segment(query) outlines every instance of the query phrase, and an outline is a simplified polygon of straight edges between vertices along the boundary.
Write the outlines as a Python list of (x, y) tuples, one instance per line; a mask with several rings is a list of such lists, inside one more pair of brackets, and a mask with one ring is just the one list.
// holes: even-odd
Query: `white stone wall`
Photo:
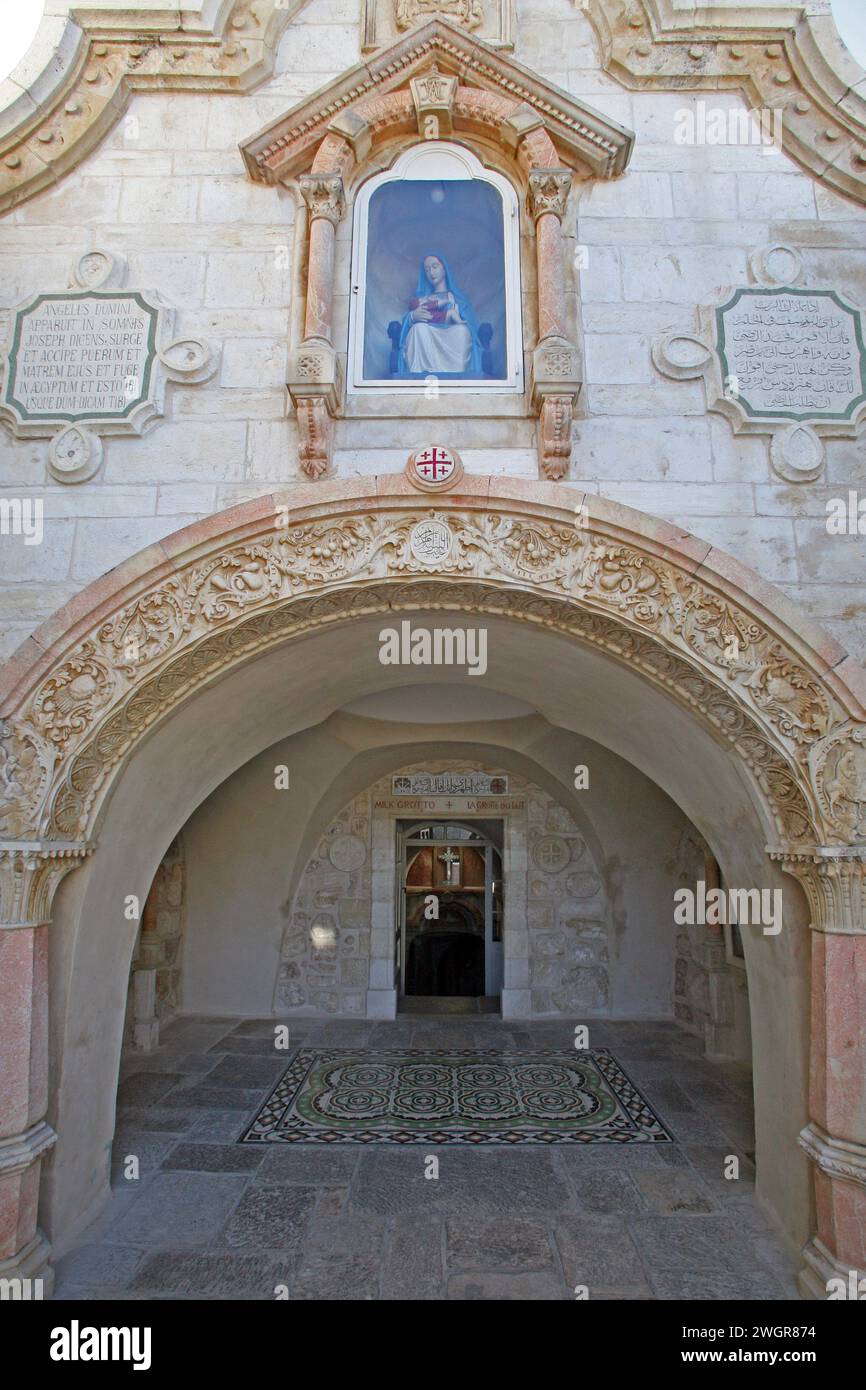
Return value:
[[(392, 987), (395, 904), (394, 850), (398, 812), (373, 810), (375, 800), (389, 795), (392, 772), (412, 770), (503, 770), (507, 762), (448, 757), (393, 768), (318, 820), (317, 799), (341, 775), (334, 754), (346, 765), (346, 746), (332, 748), (313, 730), (268, 750), (227, 779), (193, 816), (184, 829), (187, 880), (183, 978), (184, 1010), (211, 1014), (360, 1016), (365, 1013), (367, 985), (383, 990)], [(555, 793), (510, 770), (509, 792), (525, 800), (525, 809), (506, 815), (505, 868), (506, 985), (518, 976), (534, 1016), (673, 1016), (674, 960), (673, 892), (680, 872), (671, 848), (689, 829), (685, 817), (633, 768), (608, 762), (599, 752), (597, 806), (580, 802), (580, 822)], [(296, 793), (271, 793), (274, 766), (284, 764), (299, 772)], [(348, 861), (334, 845), (348, 836), (364, 847)], [(300, 779), (317, 768), (329, 770), (317, 791)], [(553, 839), (557, 853), (550, 857), (543, 844)]]
[[(299, 479), (294, 421), (284, 417), (287, 328), (292, 312), (294, 207), (290, 193), (250, 183), (237, 148), (237, 142), (360, 59), (359, 0), (308, 0), (282, 38), (274, 76), (252, 94), (139, 93), (102, 145), (53, 188), (3, 217), (0, 241), (0, 332), (9, 327), (9, 306), (37, 289), (65, 287), (72, 258), (100, 243), (127, 256), (129, 285), (156, 289), (178, 309), (178, 332), (204, 335), (223, 347), (219, 374), (206, 385), (168, 387), (167, 416), (143, 437), (107, 439), (101, 472), (77, 487), (55, 483), (46, 472), (47, 441), (16, 441), (0, 425), (0, 496), (41, 498), (46, 518), (44, 544), (26, 547), (17, 536), (0, 536), (0, 656), (11, 652), (43, 618), (105, 570), (190, 521)], [(570, 0), (518, 0), (515, 58), (636, 131), (637, 144), (628, 174), (616, 182), (587, 184), (575, 198), (575, 244), (581, 251), (570, 289), (577, 333), (584, 347), (586, 385), (574, 434), (573, 479), (591, 490), (674, 521), (758, 569), (860, 656), (866, 651), (861, 596), (861, 538), (826, 534), (825, 501), (866, 483), (863, 443), (829, 441), (826, 474), (817, 484), (786, 485), (770, 468), (766, 438), (736, 438), (726, 419), (706, 414), (703, 383), (669, 381), (654, 370), (649, 349), (657, 333), (697, 327), (697, 305), (714, 302), (729, 284), (746, 284), (749, 252), (777, 240), (799, 247), (805, 259), (805, 285), (828, 284), (866, 305), (866, 230), (862, 210), (822, 188), (781, 154), (743, 146), (682, 146), (674, 141), (676, 114), (709, 94), (627, 91), (601, 70), (590, 24)], [(461, 448), (468, 471), (536, 477), (534, 423), (501, 400), (469, 420), (451, 410), (436, 432)], [(366, 418), (347, 420), (338, 427), (336, 469), (342, 476), (399, 470), (423, 425)], [(713, 106), (740, 106), (734, 94), (711, 94)], [(526, 263), (523, 284), (531, 291), (533, 268)]]
[[(330, 823), (304, 867), (283, 934), (274, 999), (274, 1011), (356, 1016), (365, 1012), (371, 950), (371, 932), (380, 926), (391, 961), (394, 932), (393, 862), (397, 815), (373, 812), (376, 799), (390, 795), (390, 774), (357, 797)], [(602, 876), (573, 818), (552, 796), (519, 776), (510, 775), (509, 792), (525, 799), (525, 810), (508, 815), (505, 906), (506, 961), (513, 955), (518, 942), (527, 941), (532, 1014), (607, 1013), (611, 1004), (608, 907)], [(348, 837), (363, 846), (364, 860), (349, 870), (341, 870), (332, 846)], [(538, 851), (540, 842), (552, 840), (567, 847), (566, 862), (554, 870), (548, 869)], [(376, 821), (386, 858), (382, 899), (376, 894)], [(399, 771), (466, 771), (464, 764), (442, 759)]]

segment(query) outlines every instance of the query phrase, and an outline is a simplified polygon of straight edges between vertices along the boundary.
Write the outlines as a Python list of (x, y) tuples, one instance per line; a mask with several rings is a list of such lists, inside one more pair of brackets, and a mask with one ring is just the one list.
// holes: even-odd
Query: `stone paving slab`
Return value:
[(177, 1143), (177, 1136), (155, 1134), (139, 1131), (137, 1135), (130, 1133), (116, 1134), (112, 1149), (111, 1167), (113, 1184), (123, 1185), (130, 1158), (136, 1159), (138, 1164), (137, 1178), (157, 1171)]
[(246, 1296), (275, 1300), (277, 1286), (288, 1286), (291, 1272), (289, 1262), (282, 1256), (252, 1255), (204, 1251), (193, 1254), (182, 1251), (164, 1251), (146, 1257), (131, 1283), (130, 1292), (151, 1294), (161, 1292), (187, 1296), (236, 1298)]
[(549, 1273), (508, 1273), (474, 1272), (453, 1274), (448, 1280), (447, 1295), (449, 1300), (470, 1301), (546, 1301), (561, 1300), (566, 1297), (561, 1281)]
[(322, 1186), (342, 1185), (349, 1183), (360, 1161), (361, 1150), (334, 1149), (326, 1146), (312, 1146), (302, 1149), (295, 1149), (276, 1146), (265, 1146), (264, 1160), (256, 1176), (262, 1181), (271, 1182), (310, 1184)]
[(706, 1187), (696, 1175), (679, 1170), (668, 1169), (655, 1172), (643, 1172), (634, 1174), (634, 1183), (646, 1207), (653, 1212), (666, 1214), (708, 1212), (714, 1209), (716, 1205)]
[[(600, 1168), (588, 1170), (581, 1175), (572, 1167), (572, 1186), (576, 1196), (576, 1204), (580, 1210), (602, 1214), (621, 1215), (642, 1211), (646, 1209), (634, 1180), (625, 1172), (607, 1172)], [(648, 1173), (636, 1173), (635, 1177), (650, 1177), (663, 1178), (671, 1176), (678, 1178), (680, 1174), (670, 1174), (666, 1171), (656, 1171)]]
[(757, 1258), (756, 1242), (736, 1224), (736, 1218), (717, 1214), (673, 1215), (637, 1217), (630, 1222), (630, 1232), (647, 1268), (657, 1272), (754, 1274), (760, 1262)]
[[(277, 1053), (273, 1032), (267, 1034), (243, 1036), (231, 1034), (224, 1038), (211, 1049), (207, 1055), (215, 1065), (219, 1057), (232, 1056), (273, 1058)], [(290, 1029), (288, 1053), (303, 1041), (303, 1036)], [(285, 1050), (279, 1055), (286, 1056)]]
[[(158, 1053), (125, 1057), (114, 1157), (116, 1174), (130, 1152), (142, 1161), (140, 1181), (119, 1181), (104, 1212), (58, 1268), (56, 1297), (130, 1300), (273, 1299), (276, 1284), (288, 1283), (291, 1299), (575, 1300), (575, 1285), (587, 1284), (591, 1299), (787, 1299), (797, 1297), (794, 1263), (754, 1201), (754, 1168), (744, 1152), (751, 1129), (751, 1082), (747, 1068), (702, 1061), (699, 1041), (670, 1023), (589, 1022), (594, 1045), (609, 1047), (679, 1140), (674, 1144), (535, 1149), (438, 1150), (439, 1178), (425, 1179), (426, 1151), (237, 1145), (238, 1139), (289, 1060), (273, 1048), (275, 1020), (190, 1019), (169, 1024)], [(496, 1018), (413, 1019), (395, 1024), (307, 1019), (290, 1021), (290, 1043), (381, 1048), (461, 1046), (541, 1050), (572, 1048), (573, 1028), (559, 1020), (502, 1025)], [(742, 1161), (737, 1182), (724, 1179), (724, 1159), (733, 1152)]]
[(117, 1103), (119, 1108), (146, 1107), (163, 1101), (166, 1096), (178, 1083), (186, 1079), (179, 1073), (153, 1073), (140, 1071), (132, 1074), (122, 1081), (118, 1088)]
[(495, 1271), (554, 1271), (554, 1255), (548, 1223), (538, 1219), (500, 1216), (491, 1218), (463, 1217), (446, 1221), (446, 1259), (450, 1270)]
[(110, 1227), (106, 1237), (110, 1242), (126, 1245), (162, 1246), (203, 1245), (214, 1239), (238, 1203), (246, 1183), (246, 1176), (220, 1173), (161, 1172), (155, 1176), (124, 1215)]
[(248, 1187), (226, 1225), (222, 1239), (229, 1247), (279, 1251), (292, 1257), (296, 1255), (309, 1219), (319, 1200), (319, 1190), (314, 1187), (288, 1186), (263, 1183)]
[(577, 1285), (588, 1288), (590, 1299), (605, 1297), (609, 1290), (629, 1291), (634, 1294), (650, 1294), (651, 1290), (626, 1223), (622, 1218), (582, 1213), (578, 1215), (563, 1215), (556, 1224), (555, 1239), (562, 1262), (566, 1283), (573, 1291)]
[(284, 1052), (279, 1054), (273, 1053), (269, 1058), (260, 1056), (223, 1057), (203, 1081), (202, 1085), (209, 1086), (252, 1088), (271, 1088), (285, 1071), (290, 1055)]
[(251, 1111), (262, 1103), (267, 1093), (266, 1089), (247, 1089), (240, 1087), (209, 1085), (177, 1086), (161, 1099), (165, 1107), (176, 1107), (189, 1110), (195, 1109), (200, 1110), (205, 1109)]
[(177, 1108), (156, 1106), (148, 1108), (136, 1107), (118, 1111), (117, 1132), (123, 1132), (124, 1127), (135, 1130), (179, 1135), (192, 1128), (199, 1118), (198, 1113), (192, 1110), (185, 1112)]
[(139, 1248), (135, 1248), (102, 1244), (91, 1244), (81, 1246), (60, 1260), (56, 1267), (56, 1293), (76, 1297), (76, 1289), (90, 1287), (121, 1288), (127, 1285), (144, 1257), (144, 1252)]
[(246, 1117), (238, 1110), (209, 1110), (201, 1113), (200, 1117), (191, 1126), (184, 1136), (192, 1142), (199, 1143), (235, 1143), (246, 1126)]
[(292, 1283), (292, 1299), (341, 1300), (365, 1300), (378, 1298), (381, 1263), (386, 1234), (384, 1222), (370, 1217), (344, 1216), (335, 1218), (323, 1218), (310, 1223), (298, 1272)]
[(442, 1253), (443, 1239), (443, 1223), (436, 1219), (422, 1219), (413, 1215), (395, 1217), (391, 1223), (382, 1260), (380, 1297), (387, 1300), (400, 1300), (407, 1299), (415, 1301), (439, 1299), (444, 1298), (444, 1282)]
[(466, 1212), (511, 1212), (548, 1211), (567, 1204), (570, 1190), (555, 1170), (550, 1152), (504, 1152), (495, 1147), (482, 1150), (449, 1150), (439, 1151), (439, 1179), (425, 1179), (425, 1151), (364, 1151), (350, 1188), (350, 1206), (353, 1211), (387, 1213), (415, 1211), (426, 1214), (442, 1210)]
[(224, 1172), (233, 1173), (253, 1171), (259, 1167), (262, 1155), (236, 1144), (197, 1144), (184, 1142), (176, 1144), (161, 1164), (162, 1170), (183, 1170), (207, 1172)]

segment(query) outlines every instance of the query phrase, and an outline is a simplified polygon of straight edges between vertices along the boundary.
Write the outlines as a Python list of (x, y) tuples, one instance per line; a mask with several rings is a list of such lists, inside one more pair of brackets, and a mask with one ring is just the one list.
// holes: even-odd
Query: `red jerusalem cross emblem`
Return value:
[(462, 463), (458, 453), (454, 450), (436, 445), (429, 445), (411, 454), (406, 466), (406, 475), (414, 486), (425, 491), (437, 491), (452, 487), (461, 479), (463, 472)]

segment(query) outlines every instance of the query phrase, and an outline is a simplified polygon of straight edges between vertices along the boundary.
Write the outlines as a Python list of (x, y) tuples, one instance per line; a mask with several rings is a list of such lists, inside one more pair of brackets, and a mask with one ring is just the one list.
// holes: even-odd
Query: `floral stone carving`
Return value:
[[(1, 741), (6, 834), (86, 839), (111, 772), (143, 733), (202, 682), (254, 652), (323, 623), (408, 606), (440, 606), (496, 613), (570, 633), (626, 661), (686, 705), (745, 761), (763, 792), (782, 838), (793, 843), (846, 843), (864, 832), (864, 727), (854, 724), (816, 673), (752, 615), (670, 560), (581, 526), (501, 509), (467, 511), (443, 495), (425, 523), (415, 509), (308, 520), (277, 530), (264, 518), (260, 535), (200, 557), (101, 621), (31, 693)], [(418, 525), (448, 532), (450, 544), (417, 554)]]

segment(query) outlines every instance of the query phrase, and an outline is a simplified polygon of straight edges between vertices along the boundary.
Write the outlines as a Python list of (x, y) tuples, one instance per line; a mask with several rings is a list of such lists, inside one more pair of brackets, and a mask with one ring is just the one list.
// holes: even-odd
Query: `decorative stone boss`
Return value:
[(569, 97), (471, 34), (438, 18), (391, 43), (265, 128), (241, 146), (250, 175), (258, 181), (294, 187), (304, 202), (309, 225), (306, 249), (306, 297), (303, 319), (290, 355), (288, 391), (298, 417), (301, 467), (311, 479), (325, 475), (331, 467), (334, 422), (343, 412), (345, 343), (335, 341), (334, 314), (336, 229), (360, 183), (383, 167), (385, 145), (389, 164), (410, 144), (459, 134), (461, 142), (490, 163), (493, 141), (497, 168), (505, 166), (526, 195), (527, 237), (534, 231), (537, 272), (536, 321), (523, 323), (524, 339), (534, 340), (525, 409), (539, 418), (537, 438), (540, 473), (551, 480), (563, 477), (570, 463), (572, 414), (581, 389), (581, 363), (567, 309), (566, 260), (572, 260), (572, 236), (564, 229), (573, 179), (617, 177), (626, 168), (635, 137), (598, 112)]

